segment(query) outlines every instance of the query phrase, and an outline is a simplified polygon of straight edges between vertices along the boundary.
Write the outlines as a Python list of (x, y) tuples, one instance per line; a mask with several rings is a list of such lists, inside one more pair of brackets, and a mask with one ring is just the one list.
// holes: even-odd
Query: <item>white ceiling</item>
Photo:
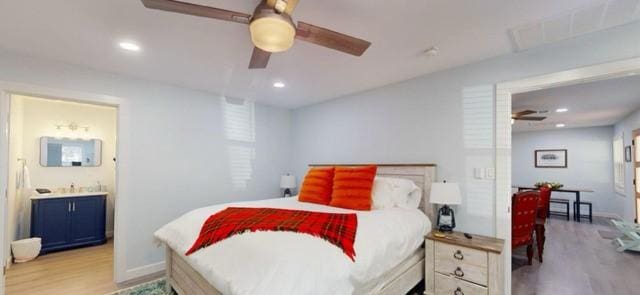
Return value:
[[(512, 112), (518, 112), (524, 110), (549, 111), (545, 114), (533, 114), (529, 116), (547, 116), (545, 120), (539, 122), (525, 121), (517, 121), (513, 126), (513, 131), (517, 132), (556, 129), (556, 124), (565, 124), (567, 128), (574, 128), (612, 125), (622, 120), (632, 112), (640, 108), (640, 75), (612, 79), (541, 90), (513, 95)], [(569, 112), (559, 113), (554, 111), (560, 108), (568, 108)]]
[[(374, 45), (359, 58), (298, 41), (289, 52), (273, 55), (266, 70), (247, 70), (252, 47), (246, 25), (146, 9), (138, 0), (15, 0), (0, 2), (0, 48), (25, 54), (58, 60), (102, 70), (211, 92), (291, 108), (377, 87), (428, 73), (514, 52), (508, 29), (604, 2), (600, 0), (460, 0), (456, 1), (436, 0), (301, 0), (293, 15), (294, 20), (301, 20), (371, 41)], [(192, 2), (242, 12), (251, 13), (258, 0), (188, 0)], [(116, 42), (127, 39), (134, 40), (144, 48), (140, 53), (124, 53), (116, 47)], [(435, 57), (422, 56), (421, 51), (435, 45), (441, 52)], [(284, 89), (272, 89), (271, 84), (278, 79), (288, 84)], [(637, 0), (611, 0), (628, 2)]]

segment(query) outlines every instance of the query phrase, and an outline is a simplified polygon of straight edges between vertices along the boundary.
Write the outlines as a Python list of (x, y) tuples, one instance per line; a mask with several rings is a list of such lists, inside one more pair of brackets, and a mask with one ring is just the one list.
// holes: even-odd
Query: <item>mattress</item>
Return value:
[[(217, 205), (194, 210), (165, 225), (154, 234), (156, 238), (165, 243), (175, 251), (213, 286), (224, 294), (351, 294), (366, 290), (372, 292), (379, 290), (386, 274), (415, 256), (431, 226), (429, 219), (418, 209), (394, 208), (370, 211), (356, 211), (308, 203), (298, 202), (296, 198), (279, 198), (267, 200)], [(289, 232), (259, 232), (237, 235), (198, 251), (189, 256), (183, 255), (196, 239), (203, 223), (212, 214), (231, 206), (238, 207), (265, 207), (335, 213), (357, 213), (358, 225), (354, 247), (356, 254), (354, 263), (339, 248), (321, 239), (308, 235)]]

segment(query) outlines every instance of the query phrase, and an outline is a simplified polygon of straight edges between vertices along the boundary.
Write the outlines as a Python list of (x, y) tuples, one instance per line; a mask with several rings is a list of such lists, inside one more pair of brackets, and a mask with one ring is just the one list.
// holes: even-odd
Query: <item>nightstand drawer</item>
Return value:
[(485, 286), (488, 284), (488, 276), (487, 272), (488, 256), (487, 252), (449, 244), (439, 242), (435, 244), (435, 271), (444, 274), (450, 275), (472, 282)]
[(488, 289), (484, 287), (473, 284), (453, 277), (440, 274), (436, 272), (435, 277), (435, 295), (488, 295)]

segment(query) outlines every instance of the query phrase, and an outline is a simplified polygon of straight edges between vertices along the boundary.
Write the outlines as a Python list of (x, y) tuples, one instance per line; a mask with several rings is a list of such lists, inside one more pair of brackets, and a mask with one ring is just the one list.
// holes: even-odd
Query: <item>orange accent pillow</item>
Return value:
[(331, 199), (330, 206), (358, 210), (371, 210), (372, 202), (372, 189), (374, 180), (377, 170), (377, 166), (366, 166), (364, 167), (336, 167), (333, 183), (333, 191)]
[(316, 168), (318, 167), (309, 169), (304, 179), (298, 198), (299, 201), (327, 205), (330, 203), (331, 199), (332, 190), (334, 174), (334, 167), (326, 168)]

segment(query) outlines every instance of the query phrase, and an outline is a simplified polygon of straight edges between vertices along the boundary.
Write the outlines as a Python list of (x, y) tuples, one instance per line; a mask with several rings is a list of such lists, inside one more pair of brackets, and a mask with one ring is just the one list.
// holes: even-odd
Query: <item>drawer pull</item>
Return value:
[(464, 273), (460, 267), (457, 267), (455, 271), (454, 270), (454, 275), (457, 277), (464, 277)]
[(459, 286), (454, 292), (454, 295), (464, 295), (464, 293)]
[(461, 251), (459, 250), (457, 250), (453, 255), (454, 258), (459, 260), (463, 260), (464, 258), (464, 257)]

